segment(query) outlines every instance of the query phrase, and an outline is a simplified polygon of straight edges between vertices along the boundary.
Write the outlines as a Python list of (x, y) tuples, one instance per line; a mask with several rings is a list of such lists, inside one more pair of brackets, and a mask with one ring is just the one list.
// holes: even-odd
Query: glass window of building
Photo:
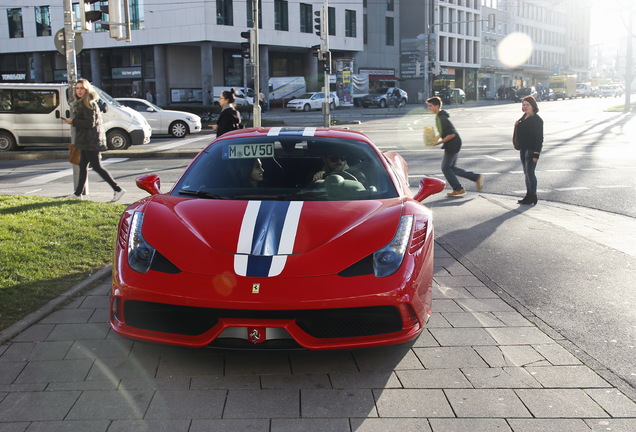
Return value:
[(275, 30), (289, 31), (288, 18), (288, 4), (286, 0), (274, 0), (275, 16)]
[(336, 11), (334, 7), (329, 7), (328, 10), (328, 21), (329, 33), (327, 33), (331, 36), (335, 36), (336, 34)]
[(36, 36), (51, 36), (51, 28), (50, 13), (49, 6), (34, 6), (35, 13), (36, 31)]
[(345, 37), (357, 37), (356, 26), (356, 10), (345, 10)]
[(389, 46), (394, 46), (394, 18), (392, 17), (387, 17), (385, 18), (386, 24), (386, 45)]
[(232, 0), (216, 0), (217, 25), (224, 25), (233, 26), (233, 4)]
[(10, 8), (12, 9), (7, 9), (7, 13), (9, 30), (9, 38), (23, 38), (24, 36), (22, 18), (22, 12), (21, 8)]
[(313, 24), (312, 19), (313, 9), (311, 4), (300, 3), (300, 32), (307, 33), (312, 33), (313, 29)]

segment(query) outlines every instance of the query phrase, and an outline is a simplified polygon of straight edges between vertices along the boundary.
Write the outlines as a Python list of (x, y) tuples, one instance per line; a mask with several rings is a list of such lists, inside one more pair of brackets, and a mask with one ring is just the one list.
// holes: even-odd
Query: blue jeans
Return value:
[(462, 190), (463, 188), (457, 177), (457, 176), (465, 178), (473, 181), (477, 181), (479, 177), (479, 174), (466, 171), (456, 166), (456, 164), (458, 157), (458, 152), (452, 152), (444, 151), (444, 155), (441, 166), (443, 174), (454, 191)]
[(523, 169), (525, 180), (526, 187), (527, 191), (527, 196), (535, 196), (537, 192), (537, 180), (535, 172), (536, 167), (537, 163), (533, 161), (534, 152), (529, 150), (521, 150), (520, 153), (520, 157)]

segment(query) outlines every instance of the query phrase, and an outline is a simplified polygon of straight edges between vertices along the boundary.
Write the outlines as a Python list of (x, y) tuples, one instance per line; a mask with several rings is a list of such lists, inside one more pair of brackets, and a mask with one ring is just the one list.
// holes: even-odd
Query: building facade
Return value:
[[(345, 64), (353, 74), (368, 75), (369, 88), (397, 85), (409, 92), (411, 102), (420, 101), (446, 87), (464, 88), (468, 100), (496, 97), (498, 88), (528, 86), (546, 82), (552, 74), (577, 74), (583, 82), (589, 79), (589, 50), (590, 0), (389, 0), (383, 1), (352, 0), (328, 5), (328, 31), (332, 66)], [(204, 0), (197, 2), (176, 3), (170, 0), (129, 0), (133, 39), (129, 43), (112, 39), (98, 23), (94, 30), (80, 34), (82, 49), (77, 56), (78, 73), (116, 97), (145, 95), (149, 90), (159, 105), (189, 103), (207, 103), (207, 93), (215, 86), (253, 87), (252, 69), (244, 62), (241, 33), (253, 26), (253, 0)], [(23, 0), (19, 6), (0, 7), (0, 82), (63, 82), (67, 81), (65, 56), (56, 50), (55, 41), (64, 25), (64, 11), (61, 2), (44, 6), (42, 0)], [(320, 90), (323, 82), (323, 68), (312, 48), (321, 42), (314, 29), (314, 15), (325, 3), (318, 0), (273, 0), (259, 3), (260, 87), (267, 93), (269, 77), (304, 76), (309, 90)], [(503, 63), (497, 51), (499, 44), (512, 33), (526, 34), (532, 42), (532, 53), (520, 64), (512, 66)], [(487, 17), (495, 15), (495, 28), (488, 28)], [(94, 3), (94, 8), (107, 7), (108, 1)], [(75, 14), (79, 16), (78, 6), (74, 5)]]
[[(142, 97), (150, 90), (158, 104), (165, 105), (188, 102), (206, 103), (207, 92), (215, 86), (254, 86), (251, 68), (244, 62), (241, 33), (253, 26), (252, 0), (205, 0), (198, 2), (176, 3), (170, 0), (130, 0), (132, 40), (128, 42), (114, 40), (97, 23), (94, 30), (80, 34), (82, 49), (77, 56), (78, 75), (88, 79), (115, 97), (132, 96)], [(24, 0), (20, 6), (0, 7), (0, 80), (4, 82), (66, 82), (66, 57), (56, 50), (54, 40), (57, 31), (64, 28), (64, 12), (61, 4), (42, 5), (41, 0)], [(334, 65), (338, 59), (346, 59), (353, 63), (356, 72), (363, 69), (370, 71), (370, 79), (376, 85), (396, 82), (398, 72), (399, 44), (397, 18), (399, 14), (399, 1), (375, 2), (354, 0), (344, 3), (336, 3), (328, 7), (329, 45)], [(317, 90), (321, 88), (323, 70), (312, 48), (321, 43), (314, 27), (315, 14), (325, 3), (315, 0), (273, 0), (259, 3), (260, 88), (266, 91), (269, 77), (304, 76), (309, 90)], [(95, 3), (94, 8), (106, 7), (107, 1)], [(74, 13), (79, 16), (78, 6), (74, 4)]]
[[(495, 14), (496, 24), (494, 30), (482, 25), (482, 62), (479, 75), (480, 96), (488, 98), (502, 97), (501, 89), (537, 86), (541, 85), (547, 88), (550, 75), (577, 75), (578, 81), (588, 81), (590, 77), (590, 42), (589, 37), (591, 17), (591, 0), (481, 0), (482, 15)], [(498, 48), (504, 39), (518, 33), (529, 36), (533, 46), (527, 60), (515, 66), (506, 65), (502, 60)]]

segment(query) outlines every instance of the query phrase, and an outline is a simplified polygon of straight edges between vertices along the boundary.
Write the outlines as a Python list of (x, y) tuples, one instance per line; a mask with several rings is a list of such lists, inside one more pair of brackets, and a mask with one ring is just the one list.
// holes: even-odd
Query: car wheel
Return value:
[(8, 132), (1, 131), (0, 134), (0, 152), (5, 151), (11, 151), (16, 150), (17, 146), (15, 138)]
[(311, 111), (311, 107), (310, 104), (305, 104), (303, 108), (303, 111), (307, 112)]
[(386, 108), (386, 101), (385, 99), (381, 99), (379, 103), (379, 107), (382, 108)]
[(115, 129), (108, 132), (106, 136), (107, 138), (107, 145), (108, 149), (113, 150), (124, 150), (130, 147), (131, 143), (128, 134), (124, 131), (119, 129)]
[(170, 126), (169, 130), (171, 135), (176, 138), (182, 138), (186, 136), (188, 134), (189, 130), (187, 124), (181, 121), (174, 121)]

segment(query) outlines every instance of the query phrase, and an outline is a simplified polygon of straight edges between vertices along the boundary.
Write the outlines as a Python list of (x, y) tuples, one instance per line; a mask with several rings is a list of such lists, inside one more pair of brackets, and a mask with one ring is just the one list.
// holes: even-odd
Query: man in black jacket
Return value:
[(465, 191), (457, 177), (458, 176), (474, 181), (477, 187), (477, 191), (481, 191), (483, 184), (483, 175), (466, 171), (456, 166), (457, 161), (462, 142), (460, 137), (453, 125), (450, 121), (448, 112), (442, 109), (442, 102), (440, 98), (436, 96), (427, 100), (429, 110), (436, 115), (436, 123), (440, 138), (436, 145), (442, 144), (442, 149), (444, 149), (444, 156), (442, 162), (442, 171), (453, 190), (446, 195), (452, 197), (465, 195)]

